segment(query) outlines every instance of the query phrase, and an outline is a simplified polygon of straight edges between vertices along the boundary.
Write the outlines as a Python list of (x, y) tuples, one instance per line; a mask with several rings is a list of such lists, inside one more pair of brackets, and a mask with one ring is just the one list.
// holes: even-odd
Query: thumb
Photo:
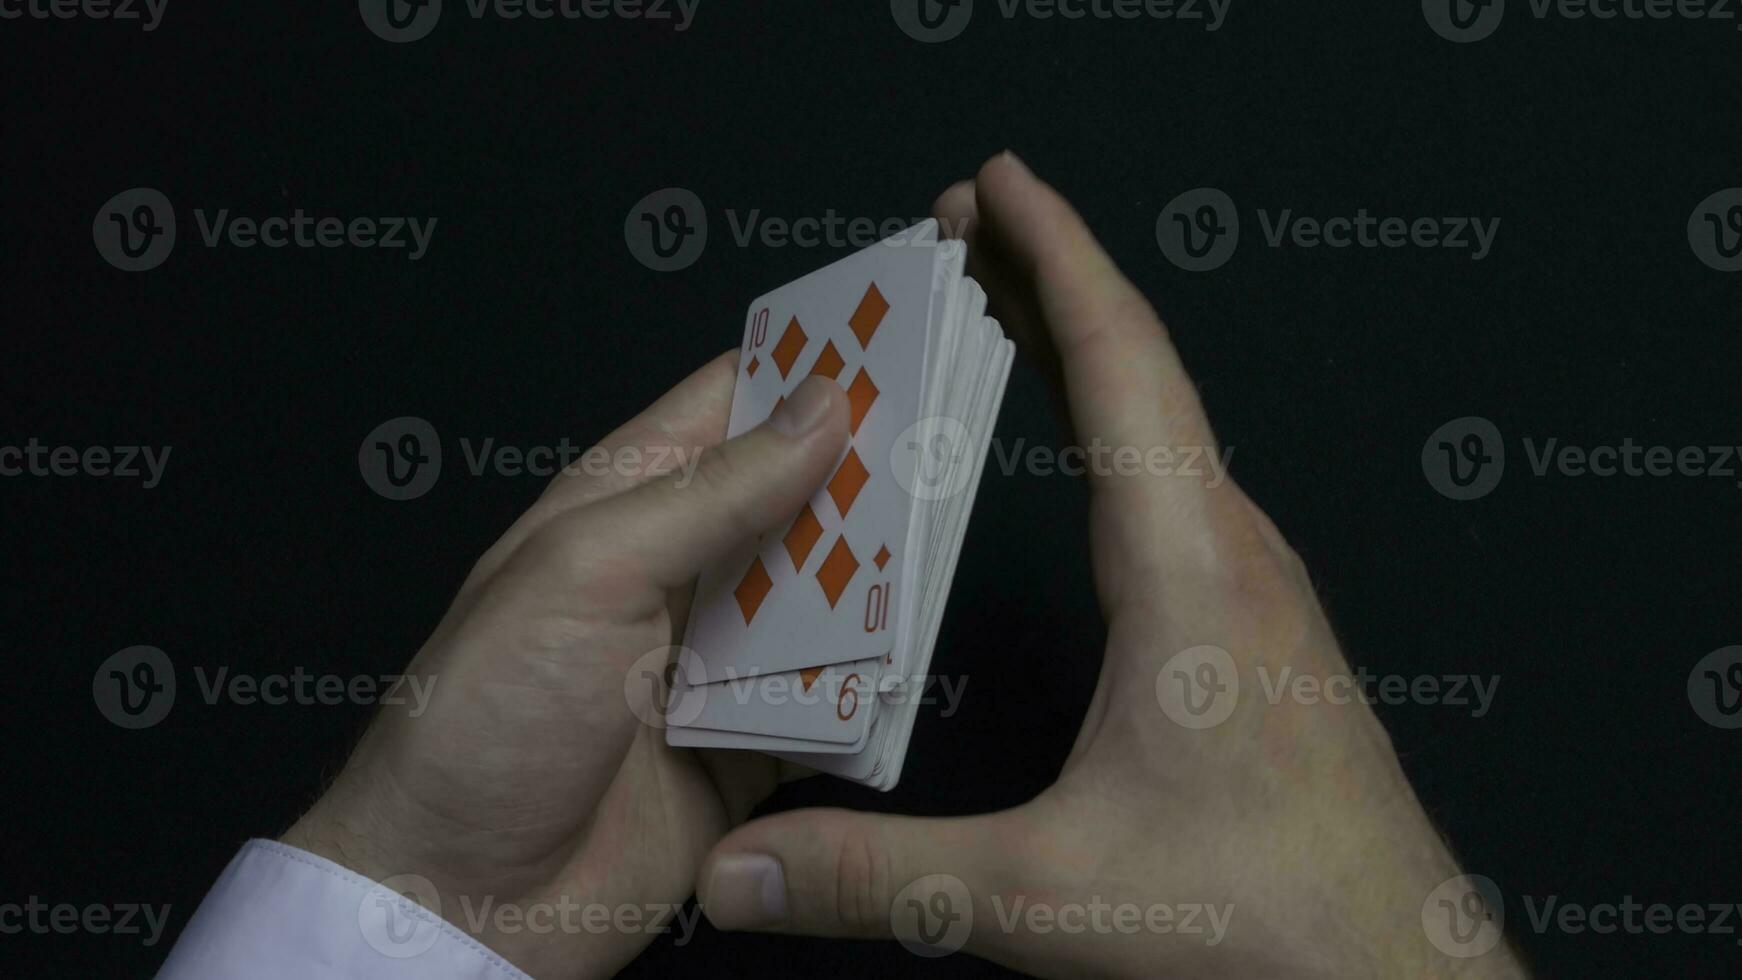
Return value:
[[(699, 904), (718, 929), (767, 931), (831, 937), (896, 938), (959, 948), (972, 937), (975, 909), (990, 917), (989, 897), (1008, 889), (1008, 855), (1023, 853), (1015, 837), (1019, 824), (1002, 814), (947, 818), (914, 818), (832, 809), (808, 809), (769, 816), (738, 827), (715, 846), (697, 875)], [(947, 927), (966, 920), (970, 927)]]
[(671, 589), (687, 584), (706, 566), (752, 538), (790, 519), (835, 470), (848, 438), (846, 398), (836, 381), (815, 375), (805, 380), (761, 426), (701, 453), (688, 468), (597, 504), (595, 527), (619, 546), (617, 554), (633, 555), (648, 583)]

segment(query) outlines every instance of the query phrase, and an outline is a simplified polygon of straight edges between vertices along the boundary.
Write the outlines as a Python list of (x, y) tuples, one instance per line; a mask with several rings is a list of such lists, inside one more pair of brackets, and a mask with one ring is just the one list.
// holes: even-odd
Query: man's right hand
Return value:
[[(1300, 560), (1265, 514), (1234, 484), (1195, 475), (1124, 475), (1093, 472), (1089, 522), (1095, 583), (1109, 631), (1100, 680), (1078, 740), (1055, 785), (1023, 807), (969, 818), (916, 819), (833, 810), (799, 810), (755, 820), (715, 845), (698, 878), (703, 907), (717, 927), (829, 936), (888, 937), (898, 895), (935, 897), (940, 874), (958, 879), (974, 912), (966, 951), (1045, 976), (1515, 976), (1524, 973), (1504, 944), (1468, 958), (1481, 937), (1450, 945), (1424, 927), (1423, 907), (1459, 870), (1410, 789), (1385, 731), (1360, 697), (1341, 704), (1263, 698), (1258, 673), (1345, 679), (1350, 673)], [(1216, 441), (1192, 383), (1151, 306), (1109, 259), (1068, 203), (1007, 153), (940, 197), (938, 215), (970, 237), (971, 272), (992, 296), (995, 314), (1060, 376), (1079, 444), (1217, 454)], [(1107, 928), (1034, 928), (1028, 909), (1100, 911)], [(1196, 907), (1196, 934), (1183, 928), (1187, 907)], [(1145, 911), (1134, 925), (1121, 906)]]

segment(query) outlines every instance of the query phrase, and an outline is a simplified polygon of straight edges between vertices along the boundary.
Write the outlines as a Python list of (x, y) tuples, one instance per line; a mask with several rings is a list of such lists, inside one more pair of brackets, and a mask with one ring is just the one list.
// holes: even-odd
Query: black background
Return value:
[[(921, 217), (938, 192), (1008, 145), (1067, 194), (1168, 321), (1243, 484), (1307, 559), (1352, 661), (1380, 674), (1500, 674), (1498, 701), (1486, 718), (1446, 706), (1379, 707), (1422, 799), (1473, 871), (1493, 877), (1507, 899), (1507, 931), (1546, 976), (1734, 974), (1737, 937), (1533, 934), (1519, 898), (1683, 904), (1742, 901), (1742, 847), (1735, 836), (1737, 735), (1702, 723), (1684, 693), (1694, 660), (1742, 638), (1734, 572), (1742, 524), (1735, 478), (1535, 477), (1520, 443), (1735, 445), (1742, 275), (1713, 272), (1689, 250), (1684, 225), (1698, 201), (1742, 181), (1735, 23), (1535, 20), (1518, 0), (1493, 38), (1456, 46), (1430, 32), (1417, 5), (1235, 2), (1221, 31), (1170, 21), (1004, 20), (988, 0), (960, 39), (920, 45), (898, 31), (886, 4), (704, 2), (687, 33), (641, 21), (472, 20), (456, 0), (428, 39), (394, 46), (368, 32), (353, 5), (172, 3), (155, 33), (113, 22), (3, 21), (4, 444), (173, 445), (162, 487), (115, 479), (4, 478), (5, 769), (0, 901), (172, 903), (176, 933), (242, 840), (280, 832), (312, 798), (368, 718), (368, 709), (204, 705), (191, 671), (391, 673), (417, 649), (474, 559), (540, 491), (541, 480), (465, 474), (455, 447), (460, 436), (523, 446), (595, 439), (738, 337), (748, 299), (840, 256), (845, 249), (737, 247), (724, 215)], [(901, 786), (888, 796), (829, 779), (788, 787), (768, 807), (822, 803), (914, 813), (964, 813), (1022, 802), (1056, 774), (1091, 692), (1102, 633), (1087, 575), (1083, 487), (1074, 479), (991, 473), (983, 486), (939, 648), (937, 670), (972, 678), (958, 716), (922, 715)], [(1227, 190), (1243, 211), (1501, 218), (1495, 251), (1265, 248), (1255, 221), (1232, 262), (1210, 274), (1177, 271), (1155, 246), (1155, 217), (1173, 195), (1206, 184)], [(630, 975), (1001, 975), (966, 957), (921, 962), (896, 946), (717, 934), (706, 927), (687, 949), (656, 943)], [(409, 263), (404, 251), (201, 248), (191, 212), (438, 217), (429, 255)], [(136, 185), (161, 189), (178, 209), (181, 243), (163, 268), (130, 275), (105, 265), (92, 246), (91, 218), (111, 195)], [(166, 722), (140, 733), (113, 727), (92, 706), (95, 665), (134, 643), (162, 647), (176, 662), (184, 695)], [(358, 443), (378, 423), (406, 414), (431, 420), (451, 457), (440, 484), (415, 503), (383, 500), (359, 478)], [(1430, 432), (1465, 414), (1491, 418), (1508, 440), (1508, 476), (1488, 498), (1455, 503), (1428, 486), (1419, 457)], [(643, 195), (673, 185), (698, 193), (714, 225), (708, 251), (687, 271), (652, 273), (624, 245), (624, 218)], [(0, 936), (0, 974), (147, 975), (167, 952), (122, 937)], [(998, 428), (1001, 439), (1060, 446), (1066, 439), (1034, 370), (1018, 365)]]

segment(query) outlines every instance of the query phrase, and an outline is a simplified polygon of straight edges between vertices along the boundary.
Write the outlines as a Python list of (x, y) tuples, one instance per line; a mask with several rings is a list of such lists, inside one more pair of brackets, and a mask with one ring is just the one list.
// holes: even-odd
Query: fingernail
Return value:
[(1013, 150), (1007, 149), (1002, 153), (1004, 157), (1018, 168), (1023, 173), (1032, 176), (1032, 171), (1022, 159)]
[(786, 920), (787, 907), (783, 870), (778, 860), (768, 855), (743, 854), (723, 856), (716, 862), (710, 878), (704, 910), (711, 922), (720, 930), (738, 930), (767, 928)]
[(830, 404), (829, 387), (835, 385), (835, 381), (819, 376), (813, 376), (805, 380), (784, 403), (773, 412), (768, 421), (771, 427), (789, 437), (799, 437), (820, 425), (827, 415)]

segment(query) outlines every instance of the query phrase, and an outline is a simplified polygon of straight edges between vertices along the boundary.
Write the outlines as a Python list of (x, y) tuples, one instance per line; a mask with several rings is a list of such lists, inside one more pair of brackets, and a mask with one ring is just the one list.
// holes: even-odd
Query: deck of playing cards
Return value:
[(761, 297), (750, 306), (727, 434), (735, 436), (759, 425), (807, 376), (824, 375), (842, 385), (851, 407), (851, 439), (827, 484), (783, 527), (750, 541), (700, 577), (666, 712), (667, 739), (671, 745), (759, 750), (886, 791), (898, 782), (974, 496), (1012, 361), (1013, 346), (986, 312), (986, 294), (964, 274), (965, 244), (939, 238), (937, 222), (928, 221)]

